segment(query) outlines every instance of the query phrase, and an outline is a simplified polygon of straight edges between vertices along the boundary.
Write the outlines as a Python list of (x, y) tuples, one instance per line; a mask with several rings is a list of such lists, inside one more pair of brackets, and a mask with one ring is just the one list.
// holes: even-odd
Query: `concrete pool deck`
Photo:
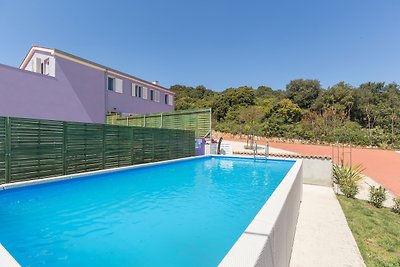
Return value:
[(354, 238), (352, 234), (340, 205), (334, 193), (332, 188), (320, 186), (303, 184), (303, 199), (300, 206), (300, 210), (290, 264), (291, 267), (318, 267), (322, 266), (327, 267), (337, 267), (341, 266), (364, 267), (365, 265)]
[[(340, 205), (332, 188), (325, 186), (303, 184), (303, 199), (300, 208), (290, 264), (291, 267), (311, 267), (330, 266), (334, 267), (341, 266), (364, 267), (365, 264), (359, 250)], [(380, 185), (368, 177), (361, 182), (359, 198), (364, 199), (368, 194), (368, 184), (373, 185)], [(244, 142), (233, 141), (227, 141), (238, 151), (244, 151)], [(273, 147), (269, 147), (271, 152), (283, 153), (288, 154), (294, 152)], [(389, 194), (388, 199), (393, 195)]]
[[(250, 149), (245, 149), (246, 142), (235, 141), (227, 140), (223, 140), (223, 144), (227, 144), (231, 146), (233, 151), (253, 151)], [(270, 147), (269, 150), (270, 153), (279, 154), (297, 154), (297, 153), (290, 151), (273, 147)], [(258, 146), (258, 148), (260, 152), (264, 152), (264, 146)]]

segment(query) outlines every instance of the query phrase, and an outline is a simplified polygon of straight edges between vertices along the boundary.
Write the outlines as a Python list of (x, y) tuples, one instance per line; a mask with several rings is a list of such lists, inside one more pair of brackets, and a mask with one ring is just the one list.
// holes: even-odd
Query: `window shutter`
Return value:
[(147, 99), (148, 88), (147, 87), (143, 87), (143, 99)]
[(131, 92), (132, 96), (136, 97), (136, 85), (132, 83), (131, 86)]
[(121, 79), (116, 78), (115, 81), (115, 92), (119, 93), (123, 93), (123, 80)]
[(155, 100), (156, 102), (160, 102), (160, 92), (159, 91), (155, 91)]
[(41, 60), (40, 58), (36, 58), (34, 59), (35, 61), (34, 68), (35, 66), (34, 72), (39, 73), (41, 72)]
[(172, 107), (173, 103), (173, 96), (172, 95), (168, 95), (168, 105), (171, 105)]

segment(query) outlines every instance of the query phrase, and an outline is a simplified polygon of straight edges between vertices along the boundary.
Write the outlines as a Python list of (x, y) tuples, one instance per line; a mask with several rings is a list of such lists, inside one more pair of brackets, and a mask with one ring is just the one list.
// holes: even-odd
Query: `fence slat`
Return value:
[(6, 176), (6, 171), (7, 173), (6, 166), (7, 165), (6, 158), (6, 148), (7, 144), (6, 139), (6, 119), (1, 117), (0, 118), (0, 183), (5, 183), (7, 179)]

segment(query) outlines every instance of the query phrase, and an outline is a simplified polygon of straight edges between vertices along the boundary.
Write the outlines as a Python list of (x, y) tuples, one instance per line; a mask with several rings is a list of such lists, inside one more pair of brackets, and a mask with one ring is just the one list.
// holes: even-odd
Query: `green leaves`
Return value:
[(394, 203), (391, 210), (395, 213), (400, 214), (400, 198), (393, 198), (393, 203)]
[(377, 187), (373, 186), (370, 186), (369, 195), (369, 202), (373, 205), (378, 208), (380, 208), (383, 206), (383, 202), (385, 201), (387, 197), (386, 194), (386, 190), (385, 188), (381, 186)]
[(218, 121), (222, 121), (225, 117), (229, 110), (234, 109), (238, 109), (238, 108), (251, 106), (255, 104), (255, 94), (254, 90), (250, 87), (240, 87), (238, 88), (229, 88), (219, 94), (215, 100), (212, 105), (213, 112), (215, 117)]
[(320, 82), (317, 80), (307, 80), (300, 79), (296, 80), (292, 80), (286, 87), (286, 96), (290, 99), (300, 107), (304, 109), (310, 108), (313, 103), (317, 98), (321, 90)]
[(361, 172), (364, 170), (361, 165), (351, 166), (337, 165), (333, 165), (333, 180), (334, 184), (338, 185), (340, 190), (346, 197), (350, 198), (354, 198), (357, 193), (359, 192), (358, 183), (364, 176)]
[[(233, 133), (245, 133), (251, 128), (254, 134), (261, 136), (303, 139), (311, 140), (320, 143), (350, 143), (355, 145), (388, 148), (400, 147), (400, 87), (395, 83), (388, 84), (372, 82), (362, 84), (355, 88), (343, 81), (326, 89), (322, 89), (319, 80), (298, 79), (290, 82), (286, 87), (286, 91), (275, 90), (267, 86), (260, 86), (256, 89), (246, 86), (235, 88), (229, 88), (221, 92), (215, 92), (202, 86), (192, 87), (177, 85), (172, 86), (171, 90), (176, 92), (175, 104), (176, 110), (212, 107), (213, 114), (213, 126), (215, 130), (227, 131)], [(251, 107), (262, 110), (263, 116), (253, 122), (251, 118), (246, 118), (239, 116), (242, 110)]]

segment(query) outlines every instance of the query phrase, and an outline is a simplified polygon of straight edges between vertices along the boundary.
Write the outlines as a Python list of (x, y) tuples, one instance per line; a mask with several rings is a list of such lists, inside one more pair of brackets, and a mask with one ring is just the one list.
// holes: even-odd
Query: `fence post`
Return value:
[(11, 128), (10, 117), (6, 117), (5, 124), (5, 182), (7, 183), (11, 182), (11, 169), (10, 171), (11, 165)]
[(160, 124), (160, 128), (163, 128), (163, 114), (161, 111), (160, 116), (160, 120), (161, 118)]
[(199, 113), (194, 113), (193, 115), (195, 122), (195, 137), (198, 137), (199, 135)]
[(103, 144), (101, 145), (103, 145), (102, 154), (102, 168), (105, 169), (105, 161), (106, 145), (106, 129), (107, 125), (103, 124), (105, 125), (102, 125), (102, 132), (103, 136), (102, 140)]
[(134, 129), (136, 129), (132, 127), (130, 133), (130, 140), (131, 156), (131, 165), (135, 164), (134, 163), (134, 148), (133, 146), (134, 140), (133, 136), (134, 138)]
[(67, 146), (67, 122), (64, 121), (63, 124), (63, 138), (62, 151), (63, 169), (63, 175), (66, 175), (67, 173), (67, 158), (66, 154)]
[(152, 134), (152, 162), (156, 161), (155, 160), (155, 139), (156, 141), (155, 131), (151, 130)]

